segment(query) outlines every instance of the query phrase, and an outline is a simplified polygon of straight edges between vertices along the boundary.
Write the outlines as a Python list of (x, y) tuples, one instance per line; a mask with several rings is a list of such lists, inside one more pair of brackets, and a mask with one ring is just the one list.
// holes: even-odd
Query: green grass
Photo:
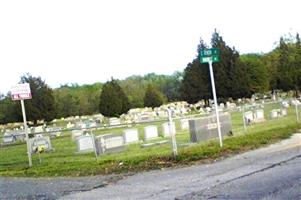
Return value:
[[(29, 168), (26, 152), (26, 145), (22, 144), (0, 147), (0, 176), (35, 177), (68, 176), (86, 176), (104, 174), (130, 172), (136, 172), (154, 169), (158, 169), (182, 165), (189, 165), (198, 162), (210, 162), (217, 159), (271, 144), (289, 137), (301, 127), (296, 121), (293, 108), (290, 108), (288, 117), (267, 121), (247, 127), (247, 132), (244, 132), (242, 117), (241, 112), (235, 112), (231, 113), (234, 136), (224, 138), (223, 143), (223, 148), (220, 148), (217, 140), (212, 140), (198, 144), (188, 145), (183, 145), (189, 142), (189, 131), (177, 131), (177, 138), (179, 157), (173, 158), (170, 144), (145, 148), (140, 147), (141, 143), (132, 144), (128, 146), (126, 151), (120, 153), (108, 154), (101, 156), (96, 160), (94, 153), (80, 154), (76, 153), (76, 144), (71, 139), (70, 133), (66, 132), (64, 137), (52, 139), (52, 146), (56, 149), (53, 152), (42, 154), (42, 163), (39, 163), (38, 155), (33, 155), (33, 167)], [(121, 133), (124, 128), (115, 128), (113, 129), (99, 130), (95, 132), (95, 135), (109, 133)], [(268, 118), (268, 114), (271, 109), (277, 108), (278, 104), (271, 104), (264, 107), (266, 120)], [(142, 125), (136, 125), (130, 128), (137, 128), (142, 139), (143, 128), (146, 124)], [(161, 133), (160, 123), (156, 123)], [(179, 122), (176, 120), (176, 126), (179, 127)]]

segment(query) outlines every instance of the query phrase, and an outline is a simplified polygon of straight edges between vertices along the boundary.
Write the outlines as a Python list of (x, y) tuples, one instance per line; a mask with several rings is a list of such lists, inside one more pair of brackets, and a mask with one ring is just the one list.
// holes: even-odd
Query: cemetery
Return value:
[[(199, 114), (190, 114), (192, 106), (186, 103), (180, 102), (151, 110), (150, 108), (131, 110), (119, 118), (109, 118), (88, 116), (82, 117), (77, 117), (55, 120), (52, 124), (29, 129), (32, 135), (29, 140), (33, 161), (34, 173), (31, 169), (17, 170), (13, 174), (24, 173), (20, 176), (31, 176), (36, 173), (37, 176), (52, 176), (54, 172), (60, 176), (80, 174), (85, 175), (94, 174), (97, 169), (102, 173), (122, 171), (136, 168), (134, 163), (144, 163), (153, 158), (155, 162), (141, 168), (154, 168), (167, 165), (172, 157), (171, 133), (175, 133), (176, 141), (178, 148), (180, 160), (189, 160), (190, 153), (197, 155), (201, 158), (205, 149), (209, 152), (213, 148), (224, 150), (218, 146), (218, 138), (216, 118), (212, 109), (204, 109), (198, 106)], [(242, 106), (229, 103), (219, 105), (220, 121), (220, 126), (223, 139), (227, 148), (227, 141), (238, 140), (242, 137), (246, 137), (250, 134), (255, 134), (261, 131), (271, 129), (280, 130), (290, 124), (294, 125), (296, 118), (294, 106), (284, 108), (281, 102), (272, 102), (249, 109), (242, 109)], [(26, 147), (24, 131), (19, 126), (18, 130), (8, 129), (1, 131), (1, 157), (7, 161), (14, 157), (21, 166), (26, 167)], [(172, 122), (168, 123), (166, 109), (172, 107)], [(43, 162), (39, 162), (38, 152), (43, 152)], [(38, 170), (46, 166), (50, 167), (46, 173)], [(0, 171), (0, 175), (10, 175), (9, 171)], [(70, 163), (73, 170), (67, 170)], [(245, 129), (243, 123), (247, 123)], [(4, 161), (0, 161), (1, 166)]]

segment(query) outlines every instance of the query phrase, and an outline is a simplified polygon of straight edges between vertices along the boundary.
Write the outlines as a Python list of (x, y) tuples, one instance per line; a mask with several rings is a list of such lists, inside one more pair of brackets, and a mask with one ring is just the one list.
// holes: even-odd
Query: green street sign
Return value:
[(220, 50), (216, 48), (210, 48), (212, 49), (207, 49), (201, 50), (200, 55), (200, 57), (207, 57), (216, 56), (220, 55)]
[(212, 55), (212, 62), (219, 62), (220, 61), (220, 57), (218, 55), (214, 55), (213, 57)]
[(200, 63), (209, 63), (210, 61), (213, 62), (219, 62), (220, 61), (220, 57), (218, 56), (214, 56), (210, 57), (201, 57), (200, 61), (202, 62)]
[(200, 59), (201, 63), (218, 62), (220, 61), (220, 50), (216, 48), (211, 48), (213, 49), (205, 49), (200, 51)]

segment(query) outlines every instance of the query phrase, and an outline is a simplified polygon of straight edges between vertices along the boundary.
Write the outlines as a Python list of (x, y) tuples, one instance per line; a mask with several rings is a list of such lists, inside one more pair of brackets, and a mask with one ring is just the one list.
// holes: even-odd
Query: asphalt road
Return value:
[(6, 178), (0, 177), (0, 199), (91, 199), (89, 200), (98, 199), (301, 199), (301, 134), (297, 134), (292, 138), (271, 146), (231, 157), (227, 159), (210, 164), (187, 167), (175, 169), (165, 169), (125, 176), (118, 175), (77, 178), (50, 178), (46, 179), (16, 178)]
[(228, 159), (211, 164), (159, 171), (154, 171), (135, 175), (101, 188), (86, 192), (83, 192), (65, 196), (61, 199), (256, 199), (301, 199), (301, 133), (289, 139), (275, 145), (238, 155)]

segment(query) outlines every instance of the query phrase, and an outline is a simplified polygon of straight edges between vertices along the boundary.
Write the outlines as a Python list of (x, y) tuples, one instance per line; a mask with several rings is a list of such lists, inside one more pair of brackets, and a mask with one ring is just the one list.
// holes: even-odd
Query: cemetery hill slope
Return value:
[[(19, 144), (1, 146), (0, 157), (0, 176), (30, 177), (45, 177), (68, 176), (82, 176), (101, 175), (117, 173), (134, 173), (148, 170), (159, 169), (170, 167), (177, 167), (194, 164), (207, 163), (243, 152), (271, 144), (289, 137), (301, 127), (296, 121), (293, 108), (288, 108), (288, 113), (286, 117), (273, 120), (267, 120), (260, 123), (253, 124), (248, 127), (248, 131), (244, 133), (242, 123), (242, 113), (237, 111), (231, 112), (231, 117), (234, 136), (225, 136), (223, 142), (223, 148), (220, 147), (217, 139), (213, 139), (203, 142), (190, 145), (186, 145), (190, 140), (189, 130), (178, 128), (185, 125), (180, 125), (180, 120), (174, 120), (177, 131), (176, 137), (178, 145), (178, 155), (175, 159), (173, 156), (170, 142), (161, 144), (164, 131), (163, 121), (148, 123), (135, 124), (130, 127), (116, 126), (115, 128), (98, 130), (94, 132), (95, 137), (104, 137), (113, 133), (120, 133), (132, 136), (127, 138), (127, 143), (123, 151), (116, 153), (111, 152), (102, 154), (96, 158), (94, 151), (87, 152), (83, 153), (79, 152), (77, 144), (74, 140), (70, 139), (72, 134), (70, 131), (65, 132), (59, 137), (51, 138), (51, 145), (54, 150), (47, 153), (33, 154), (33, 167), (28, 168), (28, 162), (26, 154), (26, 147), (23, 143)], [(265, 115), (277, 107), (274, 106), (265, 106)], [(91, 144), (90, 135), (78, 136)], [(144, 148), (141, 145), (149, 143), (159, 144)], [(167, 135), (163, 140), (171, 141)], [(149, 133), (145, 135), (140, 134), (145, 131)], [(83, 149), (90, 150), (84, 144)], [(158, 139), (157, 134), (162, 135)], [(141, 140), (146, 140), (142, 144)]]

